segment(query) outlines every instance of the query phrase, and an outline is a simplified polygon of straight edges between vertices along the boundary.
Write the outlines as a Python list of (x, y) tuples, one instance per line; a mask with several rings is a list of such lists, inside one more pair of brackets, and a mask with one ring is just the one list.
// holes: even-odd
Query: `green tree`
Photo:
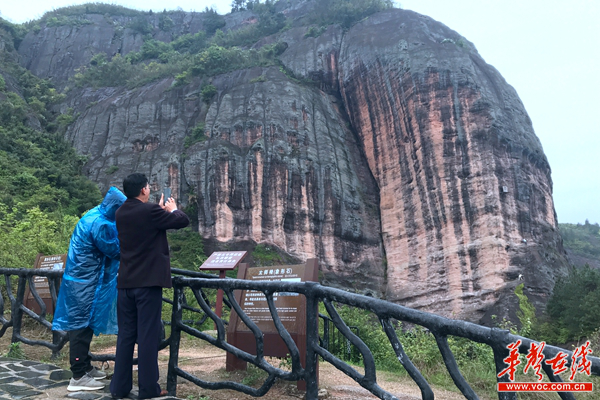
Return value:
[(320, 0), (315, 8), (309, 17), (310, 21), (319, 25), (341, 24), (344, 28), (348, 28), (356, 22), (372, 14), (388, 9), (393, 8), (393, 0), (387, 0)]
[(546, 311), (549, 317), (567, 331), (570, 339), (578, 339), (588, 335), (600, 327), (600, 271), (592, 269), (587, 265), (581, 268), (574, 268), (567, 277), (559, 279), (554, 288), (553, 293), (548, 302)]
[(78, 220), (76, 216), (45, 212), (36, 207), (27, 209), (21, 202), (12, 208), (0, 203), (0, 266), (4, 268), (32, 268), (38, 253), (49, 254), (62, 254), (67, 252), (70, 236)]
[(205, 32), (206, 30), (207, 35), (211, 36), (219, 29), (226, 25), (225, 18), (217, 13), (212, 7), (210, 8), (206, 7), (204, 13), (203, 25)]

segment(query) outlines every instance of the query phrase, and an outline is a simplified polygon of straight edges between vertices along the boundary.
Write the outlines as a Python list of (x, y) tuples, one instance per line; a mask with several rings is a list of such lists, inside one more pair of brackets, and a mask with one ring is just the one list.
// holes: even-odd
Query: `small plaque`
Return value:
[(213, 252), (209, 258), (198, 268), (201, 270), (231, 270), (237, 267), (237, 266), (243, 259), (247, 255), (247, 251), (233, 251), (231, 252)]

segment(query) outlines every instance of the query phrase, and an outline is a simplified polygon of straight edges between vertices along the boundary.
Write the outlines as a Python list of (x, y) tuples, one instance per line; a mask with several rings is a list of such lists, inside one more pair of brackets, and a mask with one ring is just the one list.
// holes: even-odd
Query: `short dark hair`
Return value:
[(145, 174), (139, 173), (134, 173), (129, 175), (124, 179), (123, 184), (123, 189), (124, 193), (129, 199), (138, 197), (140, 194), (142, 189), (148, 184), (148, 180)]

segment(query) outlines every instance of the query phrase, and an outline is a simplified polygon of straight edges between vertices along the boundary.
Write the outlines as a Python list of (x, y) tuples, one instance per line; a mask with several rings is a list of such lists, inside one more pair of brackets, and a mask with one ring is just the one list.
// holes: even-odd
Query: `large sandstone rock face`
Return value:
[[(282, 40), (289, 45), (280, 58), (287, 71), (316, 85), (301, 84), (274, 67), (238, 71), (212, 78), (218, 93), (208, 106), (200, 98), (200, 81), (174, 89), (171, 78), (136, 89), (110, 88), (72, 90), (62, 108), (72, 107), (79, 115), (66, 134), (76, 148), (88, 157), (87, 173), (103, 187), (120, 184), (125, 175), (137, 170), (148, 174), (155, 191), (170, 185), (181, 204), (195, 208), (201, 234), (208, 239), (232, 245), (244, 241), (274, 244), (300, 259), (318, 257), (324, 283), (382, 297), (398, 303), (448, 316), (483, 321), (514, 315), (517, 299), (513, 292), (517, 283), (525, 282), (525, 293), (541, 308), (556, 279), (567, 267), (555, 217), (549, 166), (526, 112), (516, 93), (492, 66), (487, 65), (470, 42), (440, 23), (410, 11), (392, 10), (368, 17), (346, 32), (334, 25), (316, 37), (307, 36), (307, 27), (298, 26), (257, 42), (256, 46)], [(68, 41), (110, 54), (140, 47), (127, 32), (117, 41), (101, 20), (66, 32), (49, 28), (25, 39), (19, 48), (23, 64), (39, 75), (54, 78), (62, 86), (77, 66), (84, 65), (93, 53), (79, 54), (70, 61), (62, 47)], [(187, 136), (197, 126), (204, 126), (206, 140), (185, 145)], [(251, 20), (252, 15), (231, 15), (227, 21), (232, 28)], [(289, 16), (298, 11), (298, 3), (290, 2)], [(94, 43), (96, 30), (107, 37)], [(181, 20), (196, 21), (196, 17), (183, 15)]]
[(483, 61), (471, 44), (446, 27), (426, 17), (407, 11), (395, 11), (376, 15), (354, 26), (344, 37), (339, 58), (339, 85), (350, 117), (364, 147), (368, 162), (380, 189), (380, 208), (383, 238), (388, 262), (387, 299), (457, 317), (483, 316), (485, 303), (496, 303), (508, 283), (523, 273), (531, 294), (544, 295), (552, 289), (553, 274), (564, 259), (534, 260), (522, 255), (554, 253), (552, 246), (557, 240), (556, 221), (552, 199), (550, 168), (526, 112), (516, 93), (495, 70)]

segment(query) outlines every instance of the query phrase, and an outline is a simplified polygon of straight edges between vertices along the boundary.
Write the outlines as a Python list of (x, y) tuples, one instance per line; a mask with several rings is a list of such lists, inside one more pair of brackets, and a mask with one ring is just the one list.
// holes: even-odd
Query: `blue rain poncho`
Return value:
[(115, 187), (111, 187), (100, 205), (87, 212), (77, 224), (71, 237), (65, 269), (57, 300), (52, 329), (67, 331), (91, 327), (95, 334), (117, 334), (116, 308), (117, 294), (116, 282), (119, 265), (120, 250), (115, 221), (115, 212), (126, 200), (125, 195)]

